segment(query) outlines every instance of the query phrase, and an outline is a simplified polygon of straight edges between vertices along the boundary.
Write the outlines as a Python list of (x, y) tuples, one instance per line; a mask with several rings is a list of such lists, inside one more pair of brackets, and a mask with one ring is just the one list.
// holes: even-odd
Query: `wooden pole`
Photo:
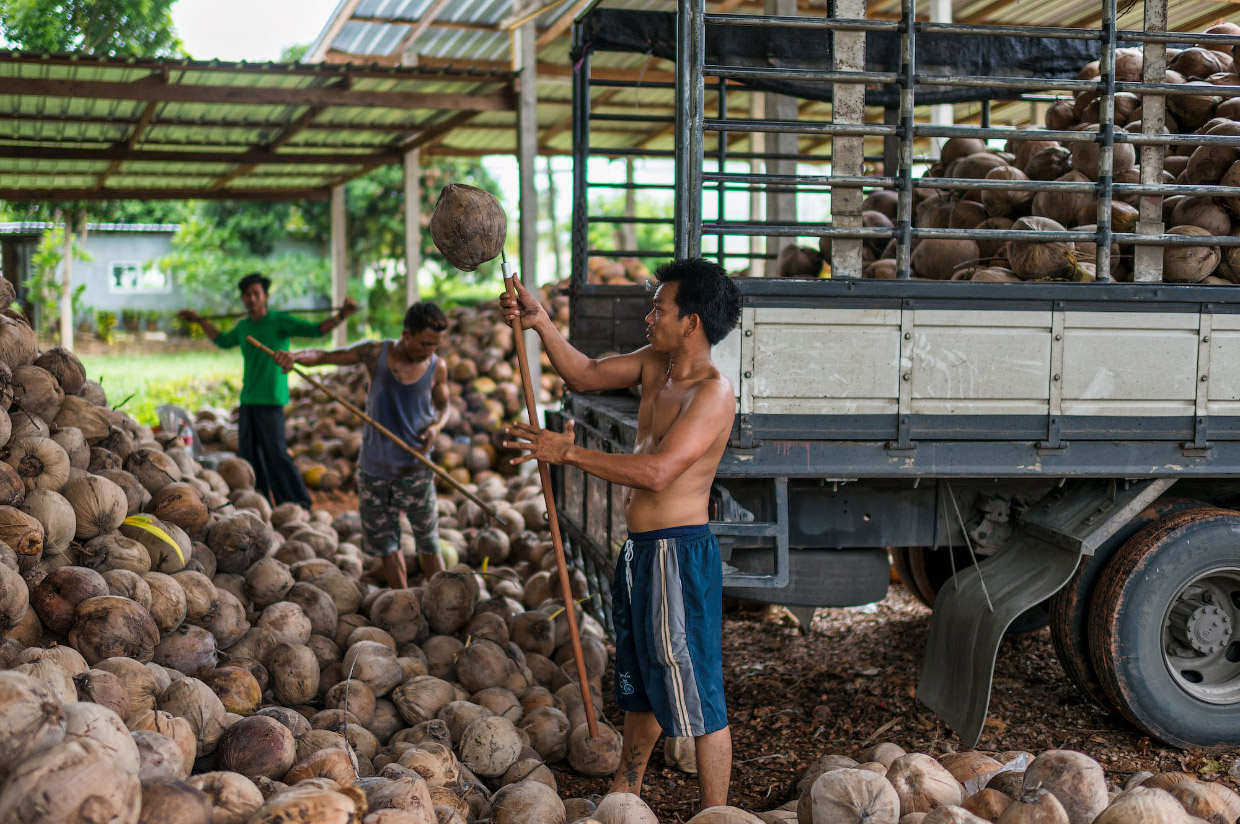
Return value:
[(407, 275), (406, 294), (406, 306), (410, 306), (419, 300), (418, 272), (421, 266), (421, 227), (420, 223), (421, 193), (421, 172), (419, 150), (415, 148), (405, 153), (403, 166), (405, 211), (404, 226), (405, 259)]
[[(437, 475), (482, 508), (487, 515), (502, 524), (507, 524), (506, 520), (501, 516), (488, 504), (479, 498), (423, 454), (412, 447), (397, 435), (369, 416), (362, 410), (294, 364), (293, 371), (363, 420), (433, 471)], [(247, 336), (247, 342), (274, 359), (276, 353), (252, 336)]]
[[(333, 304), (342, 305), (347, 292), (348, 247), (345, 185), (338, 185), (331, 188), (330, 220), (331, 290)], [(335, 348), (344, 347), (347, 341), (347, 324), (341, 323), (332, 331), (332, 343)]]
[(64, 213), (64, 233), (62, 257), (62, 274), (60, 286), (59, 314), (60, 340), (62, 346), (71, 351), (74, 344), (72, 307), (73, 275), (73, 211), (66, 209)]
[[(597, 738), (599, 734), (582, 650), (564, 549), (551, 484), (549, 467), (544, 461), (537, 461), (562, 592), (583, 702), (591, 738)], [(531, 384), (523, 333), (519, 318), (512, 322), (524, 397), (530, 425), (539, 430), (534, 391)], [(515, 300), (517, 294), (513, 278), (505, 261), (504, 268), (506, 290)]]

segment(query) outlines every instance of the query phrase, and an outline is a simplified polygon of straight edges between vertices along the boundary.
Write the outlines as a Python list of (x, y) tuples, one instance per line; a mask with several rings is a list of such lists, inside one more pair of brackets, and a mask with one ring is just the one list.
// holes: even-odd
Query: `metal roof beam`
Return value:
[(479, 111), (511, 111), (516, 104), (511, 89), (493, 93), (472, 95), (406, 92), (387, 92), (332, 88), (282, 88), (243, 86), (201, 86), (143, 81), (131, 83), (101, 81), (59, 80), (40, 78), (2, 78), (0, 82), (0, 95), (30, 97), (38, 96), (143, 101), (237, 104), (264, 104), (369, 107)]
[(253, 151), (237, 152), (150, 150), (127, 150), (123, 148), (90, 149), (53, 146), (33, 146), (0, 144), (0, 158), (96, 161), (142, 162), (239, 163), (297, 165), (358, 165), (391, 163), (400, 161), (400, 152), (390, 149), (363, 153), (282, 153)]
[[(129, 136), (127, 140), (116, 148), (122, 147), (127, 151), (133, 151), (136, 146), (142, 139), (159, 105), (156, 101), (152, 101), (147, 103)], [(99, 176), (95, 186), (103, 187), (110, 175), (118, 171), (123, 161), (118, 159), (112, 161), (107, 170)]]
[(536, 48), (543, 48), (562, 35), (571, 27), (575, 18), (592, 0), (577, 0), (569, 10), (563, 14), (540, 35), (536, 43)]
[(403, 55), (411, 50), (416, 40), (431, 24), (439, 14), (448, 4), (449, 0), (434, 0), (419, 19), (411, 25), (410, 29), (397, 44), (393, 51), (396, 56), (398, 62), (403, 63)]
[(127, 199), (158, 200), (214, 199), (272, 201), (325, 200), (329, 196), (326, 191), (318, 188), (302, 189), (225, 189), (214, 192), (199, 188), (183, 189), (132, 189), (107, 187), (87, 189), (18, 189), (0, 188), (0, 200), (19, 202), (28, 201), (117, 200)]
[[(430, 23), (428, 27), (439, 29), (489, 33), (500, 33), (499, 29), (493, 24), (474, 23), (470, 22), (435, 20)], [(352, 22), (381, 25), (408, 26), (417, 22), (408, 18), (404, 18), (361, 16), (356, 16), (351, 19)]]
[[(85, 116), (43, 115), (9, 112), (0, 112), (0, 121), (58, 123), (131, 129), (140, 121), (134, 119), (89, 118)], [(161, 118), (155, 127), (221, 128), (272, 130), (284, 127), (285, 123), (276, 121), (262, 122), (243, 120), (202, 120)], [(411, 134), (418, 129), (418, 124), (310, 123), (302, 127), (302, 131), (373, 132)]]

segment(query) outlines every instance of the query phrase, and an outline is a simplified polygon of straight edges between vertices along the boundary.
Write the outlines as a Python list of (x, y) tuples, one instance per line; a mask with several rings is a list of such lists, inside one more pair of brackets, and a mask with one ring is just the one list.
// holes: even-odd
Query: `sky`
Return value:
[(172, 14), (176, 27), (189, 54), (196, 59), (209, 59), (261, 61), (278, 60), (285, 47), (312, 42), (337, 6), (337, 0), (177, 0), (172, 7)]

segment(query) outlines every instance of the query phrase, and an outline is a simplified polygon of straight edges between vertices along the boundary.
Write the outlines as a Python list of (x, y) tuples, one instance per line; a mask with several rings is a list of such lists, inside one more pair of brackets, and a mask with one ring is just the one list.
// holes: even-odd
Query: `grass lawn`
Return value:
[(179, 405), (191, 412), (206, 403), (232, 409), (237, 404), (240, 392), (242, 363), (239, 350), (219, 350), (212, 346), (163, 351), (144, 351), (142, 344), (134, 344), (99, 354), (79, 354), (88, 378), (99, 381), (106, 392), (109, 405), (122, 408), (144, 424), (153, 425), (158, 422), (156, 407), (165, 404)]

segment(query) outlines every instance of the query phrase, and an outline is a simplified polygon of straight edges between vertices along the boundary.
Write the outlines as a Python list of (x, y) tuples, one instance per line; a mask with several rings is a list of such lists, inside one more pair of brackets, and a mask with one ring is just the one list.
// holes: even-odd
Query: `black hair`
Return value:
[(415, 335), (426, 329), (442, 332), (448, 327), (448, 320), (445, 314), (435, 303), (423, 301), (415, 303), (409, 307), (404, 317), (403, 326), (405, 330)]
[(258, 272), (253, 272), (246, 275), (238, 281), (237, 285), (240, 292), (244, 294), (248, 288), (256, 283), (261, 284), (265, 293), (269, 294), (270, 288), (272, 281)]
[(662, 264), (654, 274), (659, 283), (680, 283), (676, 298), (680, 318), (693, 314), (698, 316), (709, 343), (713, 345), (724, 339), (740, 320), (741, 306), (739, 289), (720, 265), (702, 258), (689, 258)]

